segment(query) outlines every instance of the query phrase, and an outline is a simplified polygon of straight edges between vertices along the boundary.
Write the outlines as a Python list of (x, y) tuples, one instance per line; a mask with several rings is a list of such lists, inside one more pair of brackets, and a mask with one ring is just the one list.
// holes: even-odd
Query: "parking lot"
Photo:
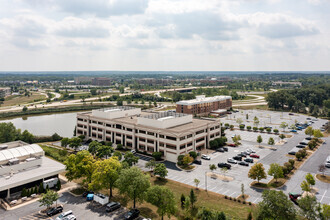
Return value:
[[(256, 141), (258, 134), (262, 136), (263, 141), (260, 145), (268, 147), (268, 138), (273, 137), (276, 143), (280, 141), (278, 135), (257, 132), (236, 130), (230, 131), (228, 128), (226, 135), (230, 143), (232, 135), (240, 135), (242, 139), (242, 145), (235, 147), (228, 147), (228, 152), (221, 153), (208, 150), (208, 154), (212, 160), (202, 160), (202, 165), (195, 165), (197, 168), (190, 172), (183, 171), (177, 168), (174, 163), (167, 162), (165, 163), (168, 169), (168, 174), (167, 178), (172, 180), (190, 185), (195, 187), (194, 179), (196, 178), (200, 180), (199, 188), (205, 189), (214, 192), (232, 197), (238, 197), (241, 193), (241, 184), (243, 183), (245, 187), (245, 193), (249, 195), (248, 201), (256, 203), (261, 200), (261, 190), (250, 187), (252, 180), (248, 178), (248, 172), (252, 164), (247, 167), (236, 164), (231, 164), (232, 166), (225, 175), (234, 179), (232, 181), (216, 179), (206, 176), (206, 172), (211, 172), (209, 168), (210, 163), (216, 165), (220, 162), (227, 162), (228, 159), (249, 148), (254, 150), (261, 159), (254, 159), (254, 163), (259, 162), (263, 164), (266, 171), (267, 172), (271, 163), (277, 163), (281, 165), (288, 161), (291, 157), (287, 155), (289, 151), (305, 139), (304, 130), (296, 133), (289, 133), (287, 128), (287, 134), (291, 134), (291, 138), (286, 138), (284, 144), (277, 145), (273, 145), (277, 150), (273, 150), (266, 148), (259, 148)], [(294, 114), (296, 115), (291, 116), (287, 113), (253, 110), (246, 111), (235, 113), (228, 117), (237, 118), (238, 116), (242, 118), (244, 124), (253, 126), (253, 118), (256, 114), (260, 121), (259, 126), (270, 126), (274, 129), (279, 129), (279, 124), (284, 121), (290, 125), (296, 122), (305, 122), (308, 116)], [(300, 183), (304, 180), (305, 175), (309, 172), (313, 174), (318, 173), (318, 166), (325, 162), (326, 157), (330, 154), (329, 142), (328, 138), (324, 138), (326, 143), (308, 159), (305, 163), (287, 183), (281, 188), (285, 193), (294, 192), (301, 193)], [(330, 203), (330, 189), (328, 190), (330, 184), (326, 184), (316, 180), (316, 186), (318, 189), (316, 196), (318, 200), (324, 203)], [(327, 120), (319, 119), (311, 125), (318, 130)], [(151, 158), (142, 155), (142, 160), (139, 161), (138, 166), (144, 170), (144, 164)], [(262, 182), (267, 182), (273, 178), (268, 175), (267, 180), (263, 179)], [(224, 175), (218, 167), (215, 173)], [(249, 120), (246, 120), (245, 113), (249, 113)], [(230, 124), (237, 124), (233, 119)], [(221, 122), (227, 123), (225, 117)], [(330, 169), (327, 169), (326, 173), (330, 174)], [(272, 122), (270, 124), (270, 116)]]
[[(101, 205), (95, 202), (86, 201), (86, 199), (81, 196), (76, 197), (65, 191), (58, 200), (58, 204), (62, 204), (64, 208), (63, 212), (71, 210), (78, 220), (81, 219), (91, 219), (89, 220), (98, 219), (111, 219), (115, 220), (124, 219), (124, 216), (127, 211), (126, 209), (122, 207), (119, 209), (108, 214), (105, 210), (105, 206), (101, 206)], [(46, 215), (38, 213), (41, 208), (39, 206), (39, 202), (35, 202), (19, 208), (14, 210), (6, 211), (0, 208), (0, 220), (21, 220), (44, 219), (55, 219), (59, 214), (51, 217), (47, 217)]]

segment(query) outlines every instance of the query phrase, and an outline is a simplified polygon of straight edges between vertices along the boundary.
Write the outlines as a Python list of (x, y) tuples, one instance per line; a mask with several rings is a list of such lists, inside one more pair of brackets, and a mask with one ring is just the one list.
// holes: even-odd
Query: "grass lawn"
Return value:
[(44, 151), (46, 156), (47, 156), (62, 163), (66, 160), (69, 155), (69, 153), (65, 150), (63, 150), (47, 146), (48, 145), (39, 144), (39, 145)]
[(46, 96), (42, 95), (38, 93), (32, 93), (32, 95), (30, 97), (22, 95), (21, 96), (15, 95), (16, 96), (11, 96), (7, 97), (1, 106), (6, 106), (21, 105), (29, 103), (34, 102), (34, 100), (39, 100), (37, 101), (46, 100)]
[(268, 106), (266, 105), (252, 105), (250, 106), (237, 106), (232, 108), (237, 109), (249, 110), (251, 109), (264, 110), (269, 110)]

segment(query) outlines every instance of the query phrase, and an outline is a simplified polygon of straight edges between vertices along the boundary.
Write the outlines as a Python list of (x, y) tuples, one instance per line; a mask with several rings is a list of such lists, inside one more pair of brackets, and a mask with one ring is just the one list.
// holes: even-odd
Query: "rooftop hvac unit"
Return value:
[(8, 148), (8, 145), (1, 145), (0, 148), (0, 150), (3, 150)]
[(26, 161), (27, 162), (33, 161), (37, 159), (34, 157), (30, 157), (32, 158), (27, 158)]
[(8, 161), (9, 165), (12, 165), (19, 164), (19, 159), (15, 158), (11, 159)]

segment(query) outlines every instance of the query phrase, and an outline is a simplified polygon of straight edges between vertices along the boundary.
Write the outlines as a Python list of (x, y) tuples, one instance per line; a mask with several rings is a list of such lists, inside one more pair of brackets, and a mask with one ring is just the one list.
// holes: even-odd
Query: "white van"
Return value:
[(73, 214), (72, 210), (70, 210), (68, 211), (63, 213), (56, 218), (56, 220), (61, 220), (68, 216)]
[(330, 163), (330, 155), (329, 155), (326, 160), (326, 163)]

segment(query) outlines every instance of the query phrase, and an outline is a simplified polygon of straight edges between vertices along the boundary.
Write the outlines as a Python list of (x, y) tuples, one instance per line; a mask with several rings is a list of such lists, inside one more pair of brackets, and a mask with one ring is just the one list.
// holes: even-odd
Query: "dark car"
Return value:
[(218, 163), (218, 167), (220, 168), (224, 168), (224, 167), (228, 169), (232, 168), (231, 167), (231, 165), (227, 163)]
[(240, 165), (245, 166), (249, 166), (249, 163), (248, 163), (244, 161), (241, 161), (237, 163)]
[(121, 204), (117, 202), (111, 202), (106, 205), (106, 210), (107, 212), (111, 212), (115, 210), (120, 208), (121, 206)]
[(255, 161), (251, 158), (247, 158), (245, 159), (244, 160), (244, 161), (249, 163), (253, 163)]
[(137, 218), (139, 216), (140, 212), (138, 209), (131, 209), (130, 211), (125, 214), (124, 219), (129, 220)]
[(196, 164), (201, 165), (202, 163), (202, 161), (200, 160), (194, 160), (193, 163)]
[(240, 156), (234, 156), (233, 159), (238, 161), (242, 161), (242, 157)]
[(52, 216), (57, 214), (63, 211), (63, 206), (59, 206), (51, 208), (48, 212), (47, 210), (47, 216)]
[(222, 148), (217, 148), (216, 151), (218, 152), (222, 152), (222, 153), (226, 151)]
[(301, 142), (298, 144), (303, 145), (307, 145), (309, 144), (305, 142)]
[(289, 113), (289, 115), (295, 115), (293, 113)]
[(237, 153), (237, 156), (244, 157), (248, 156), (247, 155), (243, 153), (239, 153), (238, 155)]
[(294, 204), (298, 205), (297, 200), (301, 195), (302, 194), (294, 193), (289, 193), (289, 197), (293, 203), (296, 203)]
[(311, 137), (307, 137), (304, 139), (308, 140), (312, 140), (312, 138)]
[(228, 148), (227, 147), (223, 147), (224, 151), (228, 152)]
[(85, 197), (89, 194), (94, 194), (94, 192), (92, 191), (86, 191), (81, 195), (84, 197)]
[(300, 148), (305, 148), (307, 146), (303, 145), (298, 145), (295, 147)]

